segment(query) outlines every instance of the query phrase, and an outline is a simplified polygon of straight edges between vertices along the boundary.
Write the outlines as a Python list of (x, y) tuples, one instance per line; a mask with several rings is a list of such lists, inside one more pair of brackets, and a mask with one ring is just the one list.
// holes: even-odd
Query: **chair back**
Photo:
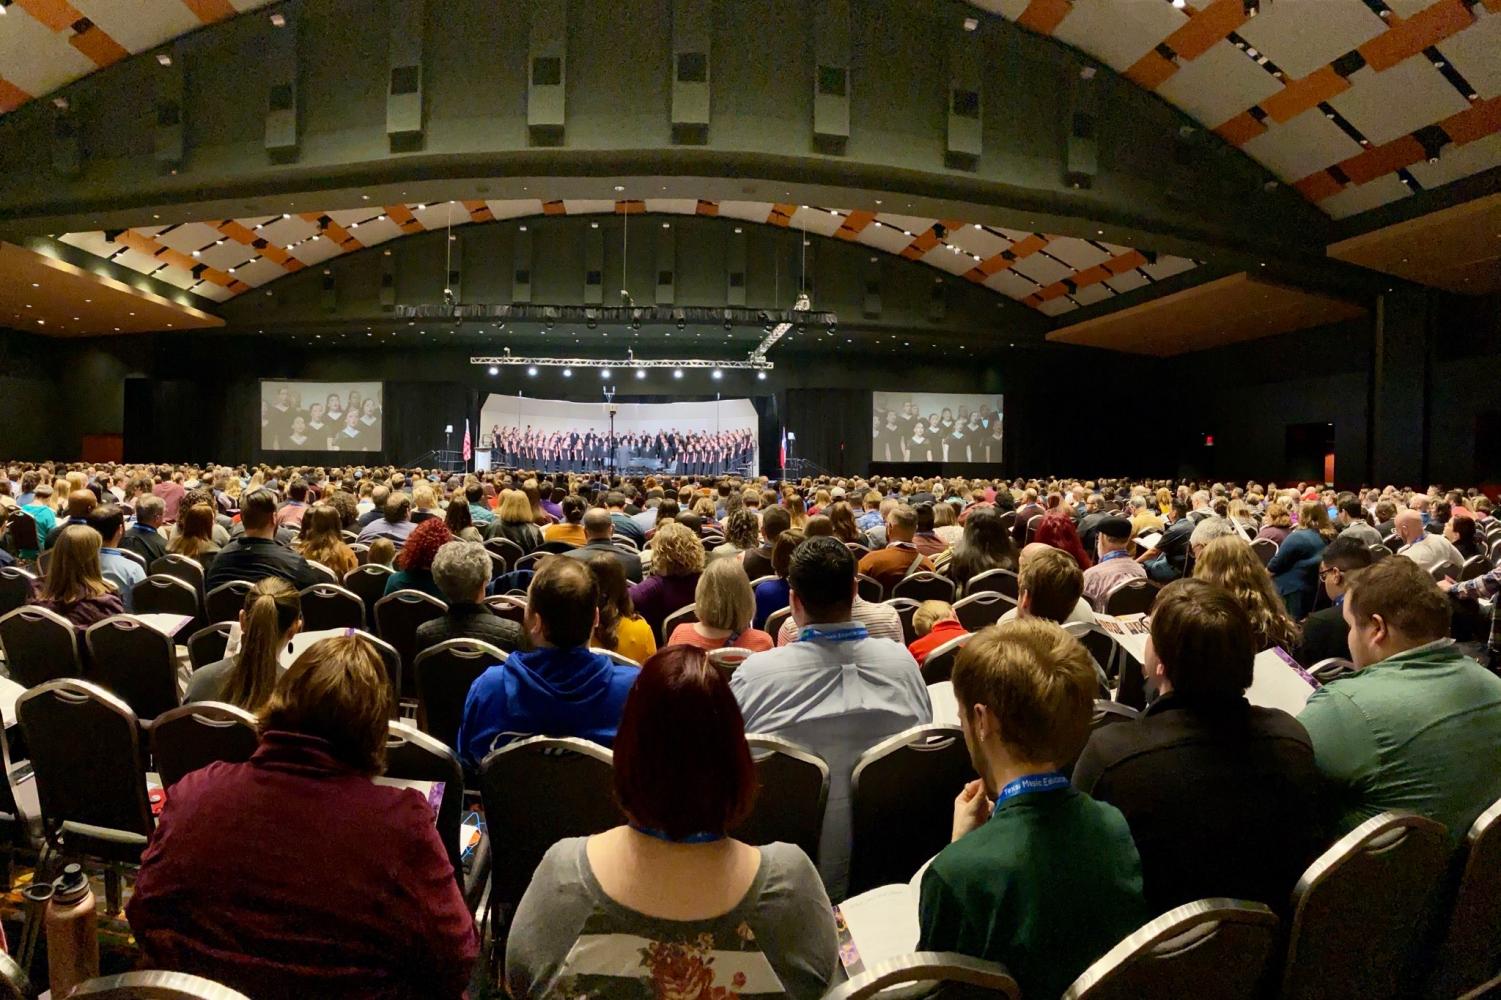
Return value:
[(509, 653), (488, 643), (473, 639), (459, 638), (445, 641), (424, 650), (414, 658), (415, 686), (419, 709), (420, 729), (448, 747), (456, 746), (465, 703), (472, 683), (490, 666), (504, 662)]
[(250, 1000), (246, 996), (217, 982), (185, 973), (164, 971), (141, 971), (98, 977), (82, 983), (68, 994), (68, 998), (87, 998), (91, 1000)]
[(165, 788), (169, 788), (185, 775), (215, 762), (237, 763), (248, 761), (257, 748), (259, 740), (256, 717), (244, 709), (222, 702), (198, 702), (176, 708), (162, 714), (151, 724), (150, 737), (153, 762)]
[(1212, 997), (1216, 1000), (1257, 1000), (1261, 995), (1262, 980), (1276, 945), (1277, 917), (1265, 904), (1213, 897), (1178, 906), (1145, 924), (1088, 967), (1064, 992), (1062, 1000), (1138, 1000), (1143, 997)]
[(1428, 570), (1433, 579), (1437, 582), (1449, 578), (1458, 578), (1461, 572), (1460, 566), (1450, 560), (1441, 560), (1431, 565)]
[(342, 628), (364, 629), (366, 625), (364, 601), (359, 595), (335, 583), (316, 583), (299, 592), (304, 630), (317, 631)]
[(983, 592), (992, 592), (1004, 594), (1014, 601), (1019, 598), (1019, 582), (1017, 573), (1003, 568), (996, 568), (974, 575), (964, 584), (963, 591), (967, 596)]
[(1493, 568), (1491, 561), (1486, 555), (1478, 554), (1466, 560), (1460, 570), (1459, 581), (1466, 581), (1484, 575)]
[(40, 550), (40, 542), (36, 520), (27, 512), (18, 509), (12, 512), (5, 525), (11, 535), (12, 543), (18, 550)]
[(37, 995), (26, 972), (7, 954), (0, 953), (0, 1000), (28, 1000)]
[(846, 547), (855, 557), (857, 561), (864, 556), (869, 554), (871, 550), (868, 546), (858, 542), (845, 542)]
[(357, 565), (365, 565), (368, 561), (369, 545), (353, 541), (348, 541), (349, 547), (356, 557)]
[(0, 567), (0, 617), (26, 604), (37, 582), (37, 576), (20, 567), (12, 566)]
[(914, 614), (921, 602), (910, 597), (892, 597), (884, 603), (896, 610), (902, 628), (904, 645), (909, 645), (918, 638), (914, 623)]
[(1308, 672), (1322, 684), (1327, 684), (1332, 681), (1355, 673), (1356, 669), (1352, 661), (1346, 658), (1330, 657), (1317, 662), (1310, 667)]
[(1025, 530), (1024, 544), (1029, 544), (1035, 540), (1036, 534), (1044, 515), (1039, 514), (1029, 517), (1026, 523)]
[(1105, 603), (1105, 613), (1114, 616), (1149, 613), (1157, 593), (1157, 588), (1145, 579), (1137, 578), (1123, 581), (1115, 586), (1107, 593)]
[(394, 571), (390, 566), (366, 563), (358, 566), (344, 577), (343, 588), (359, 596), (364, 604), (366, 622), (373, 622), (375, 605), (384, 596), (387, 579)]
[(658, 640), (663, 644), (668, 641), (676, 628), (683, 624), (690, 624), (699, 622), (695, 605), (690, 604), (673, 612), (665, 617), (662, 624), (661, 635)]
[(733, 833), (737, 839), (756, 846), (778, 842), (792, 843), (799, 847), (817, 864), (819, 859), (819, 840), (823, 824), (830, 780), (828, 763), (806, 748), (778, 737), (752, 734), (746, 737), (754, 762), (759, 790), (752, 813)]
[(1259, 559), (1263, 566), (1267, 565), (1280, 547), (1274, 539), (1262, 537), (1253, 539), (1250, 543), (1250, 547)]
[[(410, 685), (414, 673), (413, 666), (416, 653), (416, 631), (419, 626), (428, 621), (443, 617), (447, 611), (447, 604), (423, 592), (408, 589), (396, 591), (381, 598), (375, 605), (375, 624), (379, 636), (396, 649), (400, 657), (403, 671), (403, 683)], [(397, 689), (398, 696), (411, 696), (411, 691)]]
[(1090, 725), (1091, 732), (1105, 726), (1134, 721), (1139, 718), (1139, 711), (1129, 706), (1106, 699), (1096, 699), (1093, 707)]
[(861, 573), (856, 577), (857, 591), (860, 598), (871, 603), (879, 603), (884, 597), (884, 587), (877, 579), (867, 574)]
[[(486, 815), (495, 818), (489, 827), (492, 851), (491, 888), (492, 916), (508, 921), (546, 851), (556, 842), (567, 837), (592, 835), (617, 825), (621, 819), (613, 799), (613, 757), (609, 750), (584, 739), (537, 736), (509, 744), (489, 753), (480, 765), (480, 786)], [(525, 816), (526, 822), (505, 822), (500, 818)]]
[(924, 684), (932, 684), (950, 680), (954, 663), (959, 652), (973, 637), (973, 633), (968, 633), (943, 643), (931, 651), (923, 662), (921, 670)]
[(1369, 546), (1369, 550), (1371, 554), (1373, 562), (1378, 561), (1393, 554), (1392, 550), (1388, 549), (1384, 544), (1374, 544)]
[(329, 566), (314, 560), (306, 560), (309, 570), (317, 577), (319, 582), (337, 585), (340, 581), (338, 576)]
[(31, 689), (17, 699), (16, 712), (34, 770), (45, 838), (53, 848), (118, 861), (137, 863), (154, 825), (145, 782), (146, 768), (137, 717), (126, 703), (97, 685), (73, 678), (60, 678)]
[(952, 603), (955, 591), (953, 582), (940, 574), (927, 571), (919, 571), (910, 574), (896, 583), (891, 590), (892, 596), (910, 598), (920, 602), (926, 600), (940, 600)]
[(1020, 987), (1003, 965), (957, 953), (945, 952), (916, 952), (880, 962), (860, 975), (847, 980), (824, 994), (823, 1000), (865, 1000), (876, 997), (889, 989), (891, 997), (928, 996), (934, 984), (941, 984), (936, 996), (949, 1000), (974, 997), (989, 1000), (1021, 1000)]
[(1444, 825), (1420, 816), (1387, 812), (1369, 819), (1334, 844), (1306, 870), (1292, 891), (1292, 916), (1280, 995), (1287, 1000), (1311, 1000), (1330, 997), (1394, 997), (1414, 995), (1417, 954), (1427, 940), (1433, 905), (1450, 854)]
[(386, 746), (386, 777), (402, 780), (443, 782), (443, 789), (437, 809), (436, 828), (447, 852), (459, 883), (463, 885), (463, 866), (460, 840), (464, 806), (464, 779), (462, 767), (450, 745), (405, 723), (393, 720), (389, 722)]
[(527, 608), (526, 598), (512, 595), (495, 595), (485, 599), (484, 604), (497, 616), (513, 622), (524, 627), (524, 621)]
[(958, 725), (930, 725), (914, 727), (885, 739), (862, 754), (851, 774), (851, 819), (850, 896), (881, 885), (909, 881), (917, 869), (951, 841), (953, 800), (966, 783), (976, 776)]
[(775, 643), (785, 622), (791, 618), (791, 609), (789, 607), (780, 609), (770, 614), (766, 622), (766, 630)]
[[(89, 652), (86, 679), (113, 693), (125, 702), (141, 720), (154, 719), (180, 704), (177, 682), (175, 644), (172, 638), (130, 615), (115, 615), (94, 624), (85, 631), (85, 643)], [(187, 588), (186, 584), (174, 580), (172, 585)]]
[(48, 548), (38, 552), (36, 563), (39, 572), (42, 576), (46, 576), (52, 559), (54, 554), (54, 549)]
[(204, 600), (205, 615), (209, 622), (216, 622), (237, 620), (246, 596), (253, 589), (254, 583), (242, 580), (232, 580), (216, 587), (207, 593)]
[(134, 613), (145, 614), (165, 613), (197, 618), (201, 615), (201, 602), (199, 594), (192, 584), (176, 576), (153, 574), (137, 582), (131, 590), (131, 606)]
[(553, 540), (549, 541), (545, 541), (537, 548), (536, 552), (544, 554), (559, 554), (574, 550), (580, 546), (573, 543), (559, 540)]
[(12, 679), (28, 688), (59, 677), (77, 676), (81, 671), (77, 634), (71, 622), (52, 611), (36, 606), (22, 606), (0, 617), (0, 648), (5, 651), (7, 669)]
[(512, 572), (523, 570), (535, 571), (546, 557), (557, 553), (539, 549), (517, 558), (512, 565)]
[(1482, 813), (1472, 825), (1461, 848), (1457, 888), (1435, 964), (1426, 985), (1425, 994), (1431, 1000), (1447, 1000), (1477, 987), (1501, 970), (1501, 799)]
[(216, 622), (194, 632), (187, 641), (187, 647), (191, 668), (195, 670), (224, 658), (233, 622)]
[(996, 624), (1005, 613), (1016, 606), (1016, 600), (996, 591), (983, 591), (972, 593), (956, 602), (953, 607), (960, 622), (971, 633), (990, 625)]
[(484, 543), (484, 548), (493, 555), (500, 558), (504, 566), (499, 575), (509, 571), (522, 556), (526, 554), (520, 545), (507, 537), (498, 536), (487, 539)]
[(616, 535), (611, 538), (611, 544), (615, 547), (633, 553), (639, 553), (640, 549), (638, 543), (632, 538), (622, 535)]
[(739, 647), (723, 647), (718, 649), (710, 650), (707, 654), (708, 663), (717, 669), (728, 679), (743, 661), (753, 654), (751, 650)]
[(617, 665), (636, 668), (642, 667), (640, 663), (614, 650), (601, 647), (590, 647), (590, 652), (607, 658)]
[(194, 588), (195, 593), (201, 598), (205, 595), (205, 572), (202, 563), (193, 558), (175, 553), (169, 553), (151, 562), (147, 572), (152, 575), (162, 575), (174, 577), (187, 583)]

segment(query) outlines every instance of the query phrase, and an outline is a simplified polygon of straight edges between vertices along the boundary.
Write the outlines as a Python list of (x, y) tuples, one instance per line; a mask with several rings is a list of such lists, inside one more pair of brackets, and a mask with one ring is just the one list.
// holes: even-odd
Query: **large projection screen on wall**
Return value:
[(383, 383), (263, 380), (260, 384), (261, 446), (262, 451), (337, 452), (380, 452), (383, 446)]
[(1002, 437), (1003, 396), (998, 395), (876, 391), (873, 397), (872, 460), (878, 462), (1000, 463), (1002, 459)]

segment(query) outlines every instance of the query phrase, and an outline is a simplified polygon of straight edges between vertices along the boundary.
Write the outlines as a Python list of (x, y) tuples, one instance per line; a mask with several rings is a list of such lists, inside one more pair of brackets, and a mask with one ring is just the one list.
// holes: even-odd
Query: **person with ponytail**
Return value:
[(203, 667), (194, 672), (188, 686), (184, 702), (216, 701), (230, 703), (253, 713), (259, 712), (269, 699), (280, 675), (278, 654), (299, 630), (302, 622), (299, 594), (287, 580), (272, 576), (261, 579), (246, 596), (239, 618), (241, 641), (239, 653)]

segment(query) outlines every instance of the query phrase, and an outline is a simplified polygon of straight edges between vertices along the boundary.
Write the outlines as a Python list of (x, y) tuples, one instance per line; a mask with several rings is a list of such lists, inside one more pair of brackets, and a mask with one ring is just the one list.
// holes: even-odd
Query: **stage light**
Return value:
[(679, 368), (680, 369), (674, 369), (673, 376), (676, 379), (681, 379), (683, 376), (683, 370)]
[(572, 374), (571, 368), (565, 368), (561, 371), (564, 378), (571, 378)]
[(488, 371), (491, 376), (499, 375), (499, 370), (498, 366), (493, 366), (493, 365), (489, 367)]
[(638, 368), (635, 373), (635, 377), (639, 380), (644, 380), (646, 377), (646, 373), (645, 369), (640, 369)]
[(765, 371), (757, 371), (757, 379), (760, 381), (765, 381), (766, 377)]
[(717, 368), (713, 370), (712, 375), (713, 379), (718, 380), (722, 379), (722, 371)]
[(527, 370), (528, 377), (529, 376), (535, 377), (538, 373), (538, 369), (534, 366), (529, 366)]
[(602, 368), (599, 373), (601, 379), (606, 379), (610, 377), (612, 373), (612, 370), (608, 368)]
[(683, 319), (677, 320), (675, 325), (677, 330), (682, 332), (685, 328), (685, 323)]

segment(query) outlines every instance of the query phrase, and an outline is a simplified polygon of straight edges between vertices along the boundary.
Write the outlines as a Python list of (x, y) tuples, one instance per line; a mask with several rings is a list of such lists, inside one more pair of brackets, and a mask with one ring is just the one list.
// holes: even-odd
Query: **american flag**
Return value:
[(472, 443), (470, 431), (469, 421), (466, 417), (464, 434), (462, 442), (462, 459), (467, 463), (472, 457)]

